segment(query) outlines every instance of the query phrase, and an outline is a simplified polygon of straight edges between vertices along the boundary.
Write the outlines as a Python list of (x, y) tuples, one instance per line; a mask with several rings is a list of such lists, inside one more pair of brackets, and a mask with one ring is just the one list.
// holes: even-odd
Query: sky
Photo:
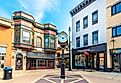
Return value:
[(12, 13), (16, 11), (23, 11), (30, 14), (35, 17), (36, 22), (43, 23), (41, 24), (47, 23), (51, 23), (55, 25), (56, 25), (58, 32), (64, 31), (68, 32), (68, 27), (71, 26), (71, 16), (69, 12), (83, 0), (0, 0), (1, 5), (0, 6), (0, 16), (3, 17), (11, 19)]

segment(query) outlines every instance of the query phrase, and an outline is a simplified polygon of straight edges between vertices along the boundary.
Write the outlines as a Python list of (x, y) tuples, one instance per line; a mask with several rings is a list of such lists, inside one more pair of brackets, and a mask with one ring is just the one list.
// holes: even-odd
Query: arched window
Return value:
[(37, 47), (42, 47), (42, 38), (41, 37), (37, 37), (36, 44)]

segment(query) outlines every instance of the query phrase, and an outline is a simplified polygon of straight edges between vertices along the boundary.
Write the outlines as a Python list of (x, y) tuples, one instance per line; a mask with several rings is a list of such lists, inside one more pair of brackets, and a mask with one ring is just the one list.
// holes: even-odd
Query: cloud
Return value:
[(49, 11), (54, 11), (57, 7), (58, 9), (59, 2), (62, 0), (18, 0), (22, 8), (22, 10), (23, 10), (32, 14), (37, 21), (41, 21), (44, 15), (44, 12)]
[(26, 5), (24, 4), (22, 0), (18, 0), (22, 7), (26, 9), (27, 10), (28, 9)]

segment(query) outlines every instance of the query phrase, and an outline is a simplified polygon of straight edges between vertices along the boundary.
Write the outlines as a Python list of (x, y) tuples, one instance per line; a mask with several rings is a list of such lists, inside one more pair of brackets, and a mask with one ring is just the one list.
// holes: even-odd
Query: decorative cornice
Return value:
[(0, 18), (0, 25), (4, 27), (11, 28), (12, 26), (12, 21), (8, 19), (1, 17)]
[(0, 21), (1, 20), (5, 21), (11, 23), (13, 22), (9, 19), (2, 17), (0, 17)]
[(46, 27), (42, 30), (49, 30), (57, 32), (57, 30), (50, 27)]
[(31, 15), (25, 12), (21, 11), (16, 11), (12, 14), (21, 13), (23, 13), (33, 18), (34, 22), (35, 21), (34, 17)]
[[(13, 20), (14, 20), (22, 19), (33, 24), (34, 27), (42, 30), (51, 30), (57, 32), (57, 30), (53, 28), (49, 27), (47, 27), (41, 28), (40, 26), (36, 25), (36, 22), (28, 18), (21, 16), (13, 16)], [(56, 26), (54, 25), (50, 24), (53, 26)]]
[(97, 0), (85, 0), (82, 2), (73, 9), (70, 11), (70, 13), (72, 17), (79, 12), (89, 5), (95, 1)]

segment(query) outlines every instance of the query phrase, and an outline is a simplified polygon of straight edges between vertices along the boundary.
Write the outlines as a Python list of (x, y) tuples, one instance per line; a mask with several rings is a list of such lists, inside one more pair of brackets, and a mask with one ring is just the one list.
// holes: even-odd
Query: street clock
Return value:
[(62, 32), (58, 34), (58, 45), (59, 43), (61, 47), (64, 48), (68, 43), (68, 36), (66, 32), (62, 31)]

